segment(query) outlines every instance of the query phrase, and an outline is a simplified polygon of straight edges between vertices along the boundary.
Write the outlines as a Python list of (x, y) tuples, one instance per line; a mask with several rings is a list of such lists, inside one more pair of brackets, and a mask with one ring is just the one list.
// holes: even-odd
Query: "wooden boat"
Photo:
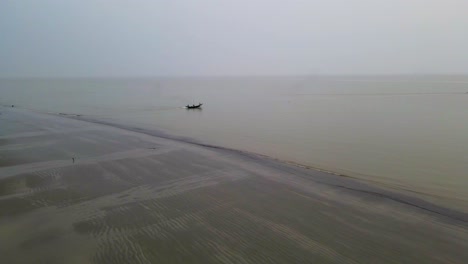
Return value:
[(188, 105), (185, 107), (188, 109), (193, 109), (202, 108), (200, 107), (204, 104), (200, 103), (197, 105), (190, 105), (192, 106)]

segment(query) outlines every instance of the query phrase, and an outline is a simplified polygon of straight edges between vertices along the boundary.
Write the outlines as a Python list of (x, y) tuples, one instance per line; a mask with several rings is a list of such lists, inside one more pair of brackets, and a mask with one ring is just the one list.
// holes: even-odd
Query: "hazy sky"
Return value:
[(230, 0), (127, 0), (0, 0), (0, 76), (143, 76), (166, 75), (234, 75), (295, 74), (468, 73), (468, 0)]

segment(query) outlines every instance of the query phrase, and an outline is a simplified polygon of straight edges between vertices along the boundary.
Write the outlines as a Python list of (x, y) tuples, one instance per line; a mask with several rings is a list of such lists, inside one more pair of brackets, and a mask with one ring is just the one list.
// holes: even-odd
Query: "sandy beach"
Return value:
[(70, 117), (37, 113), (22, 109), (2, 107), (0, 118), (0, 255), (3, 263), (465, 263), (468, 259), (468, 214), (431, 203), (422, 199), (381, 189), (350, 178), (300, 167), (255, 154), (203, 144), (191, 139), (174, 137), (160, 132), (100, 123), (81, 117)]

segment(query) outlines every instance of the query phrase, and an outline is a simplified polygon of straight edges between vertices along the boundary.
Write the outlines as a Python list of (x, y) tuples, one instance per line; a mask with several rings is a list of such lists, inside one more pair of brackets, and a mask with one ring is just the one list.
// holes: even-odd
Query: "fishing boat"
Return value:
[(197, 105), (187, 105), (186, 108), (189, 109), (193, 109), (202, 108), (200, 107), (204, 104), (200, 103)]

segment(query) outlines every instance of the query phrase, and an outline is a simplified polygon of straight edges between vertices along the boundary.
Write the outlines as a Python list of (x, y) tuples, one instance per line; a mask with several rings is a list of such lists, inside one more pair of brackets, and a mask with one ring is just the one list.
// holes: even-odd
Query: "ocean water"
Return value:
[[(163, 131), (174, 135), (192, 138), (211, 144), (263, 154), (283, 160), (338, 173), (402, 192), (408, 192), (439, 204), (468, 212), (468, 76), (399, 76), (385, 77), (373, 76), (343, 77), (247, 77), (107, 79), (0, 79), (0, 103), (50, 113), (78, 114), (91, 118), (110, 122)], [(204, 102), (203, 110), (186, 110), (184, 105)]]

